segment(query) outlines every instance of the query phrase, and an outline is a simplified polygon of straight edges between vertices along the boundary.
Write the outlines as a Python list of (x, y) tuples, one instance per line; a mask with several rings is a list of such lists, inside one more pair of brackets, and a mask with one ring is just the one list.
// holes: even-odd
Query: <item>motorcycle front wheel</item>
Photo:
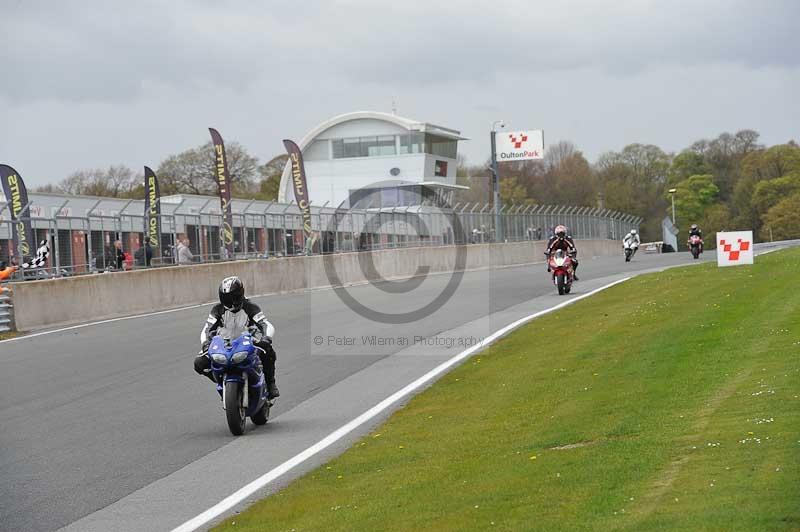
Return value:
[(556, 283), (558, 290), (559, 295), (563, 295), (565, 294), (566, 282), (566, 276), (563, 274), (558, 274), (556, 279)]
[(225, 410), (227, 423), (232, 434), (238, 436), (244, 434), (246, 423), (246, 408), (243, 402), (242, 386), (240, 382), (234, 381), (229, 381), (225, 383)]

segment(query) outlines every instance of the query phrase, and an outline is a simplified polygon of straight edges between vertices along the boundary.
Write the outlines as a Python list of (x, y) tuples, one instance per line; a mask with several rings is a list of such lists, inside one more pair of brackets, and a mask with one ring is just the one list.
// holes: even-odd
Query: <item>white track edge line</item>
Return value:
[(509, 332), (541, 316), (565, 307), (630, 279), (629, 276), (596, 289), (515, 321), (492, 334), (479, 343), (461, 352), (433, 369), (380, 402), (368, 410), (319, 441), (246, 485), (207, 510), (172, 530), (172, 532), (192, 532), (212, 520), (218, 517), (273, 481), (328, 447), (387, 409), (393, 404), (430, 381), (474, 353), (486, 347)]

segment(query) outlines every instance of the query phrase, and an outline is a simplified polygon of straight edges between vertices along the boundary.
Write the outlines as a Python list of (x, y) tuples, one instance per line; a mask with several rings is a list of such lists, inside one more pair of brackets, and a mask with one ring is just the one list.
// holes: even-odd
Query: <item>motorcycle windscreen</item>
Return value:
[(218, 328), (217, 335), (229, 341), (237, 338), (244, 333), (248, 332), (247, 327), (248, 317), (245, 311), (233, 312), (226, 310), (222, 320), (225, 326)]

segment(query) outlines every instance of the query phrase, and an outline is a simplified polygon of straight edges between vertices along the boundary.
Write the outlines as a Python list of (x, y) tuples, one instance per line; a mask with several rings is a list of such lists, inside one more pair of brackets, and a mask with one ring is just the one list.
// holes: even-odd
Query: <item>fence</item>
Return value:
[[(114, 241), (120, 241), (128, 255), (141, 255), (122, 264), (124, 269), (176, 264), (179, 240), (188, 241), (193, 262), (209, 262), (250, 258), (267, 258), (317, 253), (340, 253), (404, 247), (435, 246), (498, 241), (494, 215), (490, 204), (459, 204), (452, 208), (442, 209), (430, 205), (359, 210), (349, 210), (321, 207), (312, 207), (313, 236), (309, 243), (304, 240), (301, 214), (295, 203), (285, 204), (235, 200), (233, 217), (234, 255), (229, 257), (220, 240), (221, 213), (209, 207), (211, 200), (198, 207), (184, 206), (185, 200), (162, 203), (160, 247), (152, 248), (152, 259), (147, 262), (143, 248), (145, 220), (141, 203), (128, 202), (108, 212), (97, 208), (101, 201), (121, 201), (100, 199), (81, 216), (74, 215), (68, 207), (70, 198), (52, 209), (53, 217), (35, 216), (30, 217), (37, 243), (45, 239), (50, 242), (50, 255), (44, 268), (17, 272), (17, 280), (86, 274), (118, 269)], [(555, 225), (565, 224), (576, 239), (620, 239), (632, 228), (638, 228), (641, 218), (610, 210), (586, 207), (512, 205), (502, 207), (500, 234), (505, 242), (547, 239)], [(10, 261), (13, 250), (10, 220), (0, 220), (0, 261)], [(35, 212), (41, 214), (47, 209), (39, 207)]]

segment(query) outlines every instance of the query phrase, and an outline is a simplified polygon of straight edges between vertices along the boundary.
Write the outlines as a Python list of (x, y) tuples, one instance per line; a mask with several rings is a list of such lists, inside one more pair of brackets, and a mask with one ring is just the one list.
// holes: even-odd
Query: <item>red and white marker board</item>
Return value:
[(752, 231), (737, 231), (735, 232), (719, 232), (716, 234), (717, 246), (717, 260), (720, 267), (726, 266), (743, 265), (743, 264), (752, 265), (754, 258), (753, 247), (754, 249), (753, 235)]

